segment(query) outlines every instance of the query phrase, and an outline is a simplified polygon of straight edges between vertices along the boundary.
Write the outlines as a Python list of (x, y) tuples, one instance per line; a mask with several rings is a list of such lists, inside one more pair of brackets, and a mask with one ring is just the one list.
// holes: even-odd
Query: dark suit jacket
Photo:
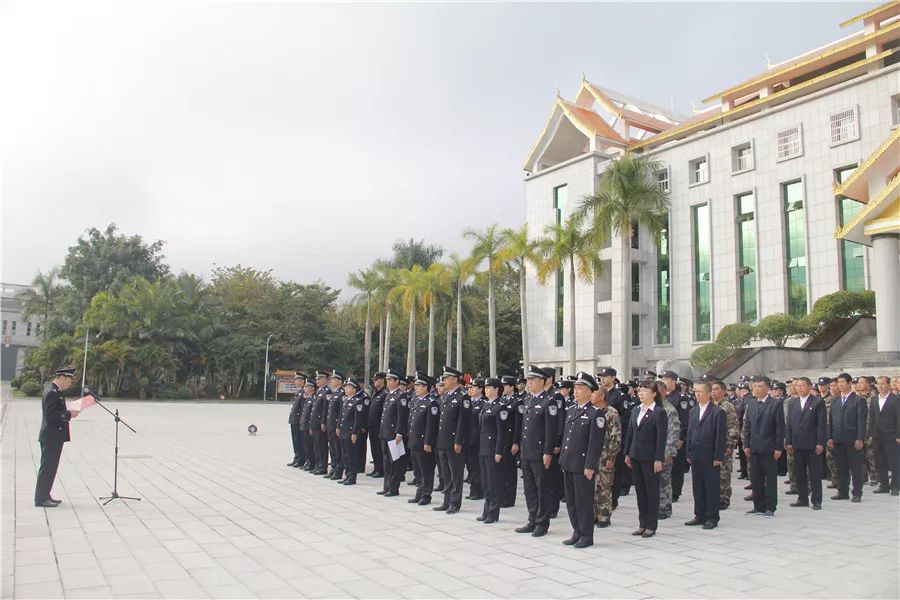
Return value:
[(868, 404), (866, 398), (858, 396), (854, 391), (848, 395), (846, 402), (842, 402), (841, 396), (837, 396), (832, 399), (831, 410), (832, 419), (830, 425), (829, 438), (836, 443), (851, 445), (857, 440), (864, 440), (867, 436), (866, 428), (868, 411)]
[(744, 448), (757, 453), (770, 453), (776, 450), (783, 451), (784, 443), (784, 417), (783, 400), (766, 396), (764, 403), (754, 397), (746, 404), (743, 437)]
[(825, 446), (826, 438), (826, 412), (824, 402), (821, 397), (810, 395), (802, 411), (799, 397), (790, 398), (788, 406), (788, 420), (786, 426), (786, 437), (785, 444), (793, 446), (797, 450), (814, 450), (817, 445)]
[(727, 429), (725, 412), (718, 406), (710, 402), (701, 419), (699, 403), (690, 410), (686, 441), (687, 449), (687, 455), (692, 464), (711, 466), (714, 461), (724, 461), (725, 445)]
[(893, 440), (900, 436), (900, 396), (894, 393), (889, 393), (883, 409), (879, 409), (877, 396), (873, 403), (872, 408), (872, 432), (870, 432), (873, 437), (881, 441), (886, 442)]
[(633, 460), (656, 461), (663, 461), (667, 436), (668, 418), (662, 406), (654, 406), (652, 411), (646, 413), (643, 420), (639, 423), (640, 407), (635, 407), (632, 412), (631, 419), (625, 443), (625, 454)]
[(52, 383), (43, 396), (42, 403), (42, 421), (38, 441), (46, 443), (62, 443), (70, 440), (69, 422), (72, 414), (67, 410), (63, 394), (56, 384)]

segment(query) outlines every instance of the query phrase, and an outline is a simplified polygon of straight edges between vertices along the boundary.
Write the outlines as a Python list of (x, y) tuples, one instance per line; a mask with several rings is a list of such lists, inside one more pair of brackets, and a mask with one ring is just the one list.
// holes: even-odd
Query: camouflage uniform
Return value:
[(595, 497), (594, 512), (595, 520), (601, 520), (609, 522), (612, 511), (612, 487), (615, 471), (614, 469), (607, 470), (605, 466), (608, 461), (615, 461), (621, 447), (621, 426), (619, 414), (615, 408), (608, 406), (606, 410), (607, 430), (603, 449), (601, 454), (595, 482)]
[(734, 451), (738, 446), (740, 435), (736, 410), (733, 404), (726, 397), (717, 404), (725, 412), (726, 418), (726, 425), (727, 431), (725, 444), (726, 454), (720, 473), (720, 507), (727, 508), (730, 504), (732, 493), (732, 478), (734, 455), (728, 456), (728, 450)]
[[(674, 459), (678, 452), (676, 445), (680, 438), (681, 427), (678, 413), (669, 401), (663, 400), (662, 404), (668, 419), (667, 437), (665, 451), (665, 456)], [(664, 462), (662, 471), (660, 475), (660, 501), (659, 518), (669, 518), (672, 513), (672, 476), (673, 462)]]
[(871, 438), (873, 430), (873, 405), (877, 411), (878, 403), (878, 399), (877, 392), (873, 392), (867, 399), (868, 408), (866, 429), (867, 431), (867, 436), (864, 441), (865, 457), (869, 483), (873, 486), (879, 486), (879, 480), (875, 464), (874, 444)]
[[(828, 476), (833, 487), (837, 487), (837, 473), (835, 461), (832, 448), (826, 444), (826, 460), (828, 471)], [(834, 398), (829, 394), (823, 398), (826, 409), (826, 431), (831, 431), (831, 405)]]

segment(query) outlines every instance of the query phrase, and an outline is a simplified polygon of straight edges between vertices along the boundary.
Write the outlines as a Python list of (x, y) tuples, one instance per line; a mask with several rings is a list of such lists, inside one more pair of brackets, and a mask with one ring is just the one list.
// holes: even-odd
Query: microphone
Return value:
[(102, 400), (97, 394), (92, 391), (87, 387), (85, 387), (83, 393), (86, 395), (93, 397), (94, 399), (98, 401), (102, 401)]

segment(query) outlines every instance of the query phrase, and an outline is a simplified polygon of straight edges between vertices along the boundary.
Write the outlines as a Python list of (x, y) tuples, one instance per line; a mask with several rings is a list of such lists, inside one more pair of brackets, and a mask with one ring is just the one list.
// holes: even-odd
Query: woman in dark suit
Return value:
[(630, 423), (625, 442), (626, 465), (631, 469), (639, 511), (639, 528), (631, 534), (647, 538), (654, 537), (658, 522), (660, 491), (660, 474), (663, 469), (663, 463), (668, 423), (668, 419), (662, 404), (664, 400), (658, 382), (654, 380), (646, 380), (640, 386), (638, 393), (641, 404), (638, 409), (632, 411)]

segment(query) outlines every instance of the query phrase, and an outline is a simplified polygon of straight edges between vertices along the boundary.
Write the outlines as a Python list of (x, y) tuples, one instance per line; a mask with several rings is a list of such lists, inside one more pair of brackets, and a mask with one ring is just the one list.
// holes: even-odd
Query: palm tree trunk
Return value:
[(364, 386), (369, 385), (370, 378), (371, 340), (372, 335), (371, 310), (371, 302), (370, 299), (367, 303), (365, 330), (364, 349)]
[(385, 319), (385, 315), (382, 315), (380, 319), (379, 326), (378, 353), (377, 369), (382, 371), (384, 362), (383, 358), (384, 346)]
[(461, 299), (462, 287), (462, 283), (460, 280), (457, 285), (456, 329), (456, 368), (462, 370), (462, 362), (463, 358), (462, 351), (462, 331), (461, 312), (462, 304)]
[(520, 316), (521, 324), (523, 368), (527, 369), (530, 360), (529, 355), (528, 337), (527, 314), (526, 279), (525, 266), (523, 262), (519, 272), (520, 288), (519, 292), (520, 298)]
[(415, 368), (415, 350), (416, 328), (416, 300), (413, 299), (409, 317), (408, 342), (406, 369), (406, 374), (411, 374)]
[(435, 307), (436, 303), (434, 299), (432, 299), (429, 309), (429, 323), (427, 372), (430, 374), (434, 372), (435, 346), (435, 318), (436, 320)]
[(625, 295), (622, 305), (622, 340), (620, 353), (621, 357), (621, 369), (618, 374), (622, 380), (629, 379), (631, 375), (632, 331), (632, 294), (631, 267), (632, 259), (630, 230), (621, 232), (622, 278), (622, 285)]
[(390, 305), (386, 309), (387, 313), (386, 318), (385, 335), (384, 362), (382, 366), (382, 371), (386, 371), (389, 367), (390, 359), (391, 318), (392, 312)]
[(489, 279), (488, 284), (489, 288), (488, 293), (489, 331), (489, 369), (491, 377), (497, 377), (496, 326), (495, 304), (494, 291), (494, 283), (493, 274), (491, 270), (491, 264), (489, 260), (488, 267), (488, 275)]
[[(453, 333), (452, 324), (453, 322), (451, 317), (448, 317), (446, 324), (446, 342), (445, 365), (451, 365), (452, 361), (452, 349)], [(429, 374), (434, 375), (434, 373), (432, 372)]]
[(574, 257), (570, 257), (569, 282), (569, 374), (573, 375), (577, 372), (576, 365), (576, 318), (575, 309), (576, 305), (575, 298), (575, 286), (576, 280), (574, 262)]

